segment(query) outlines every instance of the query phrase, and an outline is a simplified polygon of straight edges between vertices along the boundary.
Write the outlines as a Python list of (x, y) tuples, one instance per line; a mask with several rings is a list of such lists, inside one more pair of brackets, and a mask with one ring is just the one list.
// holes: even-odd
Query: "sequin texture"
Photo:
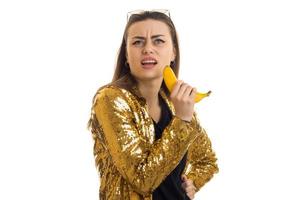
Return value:
[(151, 118), (147, 112), (145, 100), (139, 96), (139, 93), (134, 93), (125, 89), (111, 85), (108, 85), (99, 89), (96, 94), (94, 99), (90, 121), (90, 128), (94, 141), (94, 152), (95, 162), (100, 178), (99, 198), (106, 200), (116, 199), (125, 200), (152, 200), (152, 193), (168, 175), (178, 164), (188, 150), (187, 162), (184, 171), (188, 178), (193, 180), (197, 191), (207, 182), (212, 178), (214, 173), (218, 172), (218, 168), (215, 155), (211, 147), (211, 143), (205, 131), (200, 125), (199, 121), (195, 113), (191, 122), (186, 122), (175, 116), (175, 111), (171, 102), (162, 90), (160, 92), (172, 112), (173, 117), (170, 123), (165, 129), (161, 138), (155, 141), (155, 132), (153, 122)]

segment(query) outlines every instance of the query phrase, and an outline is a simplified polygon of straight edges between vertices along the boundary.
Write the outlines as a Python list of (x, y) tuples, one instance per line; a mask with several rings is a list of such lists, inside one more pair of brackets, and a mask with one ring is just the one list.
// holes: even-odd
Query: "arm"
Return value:
[[(198, 126), (199, 128), (198, 133), (199, 131), (199, 137), (197, 137), (189, 149), (189, 153), (188, 157), (189, 163), (187, 167), (187, 171), (185, 173), (189, 179), (193, 180), (193, 182), (196, 188), (196, 192), (200, 190), (200, 188), (212, 178), (214, 173), (217, 173), (219, 170), (216, 162), (217, 160), (211, 146), (211, 142), (206, 132), (202, 127)], [(194, 115), (198, 124), (199, 124), (199, 122), (195, 115)]]
[(195, 139), (198, 135), (196, 127), (191, 126), (189, 122), (185, 122), (177, 117), (174, 117), (164, 131), (162, 137), (151, 145), (144, 137), (136, 127), (134, 113), (121, 90), (116, 88), (104, 88), (97, 96), (94, 109), (98, 120), (102, 126), (105, 140), (110, 154), (115, 165), (122, 176), (137, 192), (143, 195), (147, 195), (152, 192), (177, 165), (187, 150), (189, 146)]

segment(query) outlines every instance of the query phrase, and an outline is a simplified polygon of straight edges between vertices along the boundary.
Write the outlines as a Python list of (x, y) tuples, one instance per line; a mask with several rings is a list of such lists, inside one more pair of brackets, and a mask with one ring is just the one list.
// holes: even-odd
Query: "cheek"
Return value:
[(128, 60), (132, 62), (136, 62), (140, 59), (138, 59), (140, 55), (139, 51), (138, 51), (135, 49), (128, 49), (127, 53), (128, 59)]
[(169, 46), (161, 50), (161, 55), (167, 59), (171, 59), (173, 55), (173, 47), (171, 46)]
[(159, 56), (161, 56), (161, 60), (165, 62), (170, 62), (172, 59), (172, 54), (168, 51), (164, 52)]

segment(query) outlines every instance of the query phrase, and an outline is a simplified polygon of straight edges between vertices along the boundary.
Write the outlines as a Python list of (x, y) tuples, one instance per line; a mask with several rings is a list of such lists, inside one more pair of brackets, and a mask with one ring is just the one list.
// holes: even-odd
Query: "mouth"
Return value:
[(152, 58), (146, 58), (141, 61), (142, 68), (146, 69), (150, 69), (154, 67), (157, 63), (157, 60)]

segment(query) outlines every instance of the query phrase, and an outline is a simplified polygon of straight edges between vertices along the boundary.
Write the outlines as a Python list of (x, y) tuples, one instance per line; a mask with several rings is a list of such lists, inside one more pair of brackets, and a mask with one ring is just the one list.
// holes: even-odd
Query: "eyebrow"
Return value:
[[(131, 39), (140, 39), (145, 40), (145, 37), (141, 36), (136, 36)], [(154, 35), (150, 37), (152, 38), (150, 39), (157, 38), (165, 35), (159, 34), (159, 35)]]

